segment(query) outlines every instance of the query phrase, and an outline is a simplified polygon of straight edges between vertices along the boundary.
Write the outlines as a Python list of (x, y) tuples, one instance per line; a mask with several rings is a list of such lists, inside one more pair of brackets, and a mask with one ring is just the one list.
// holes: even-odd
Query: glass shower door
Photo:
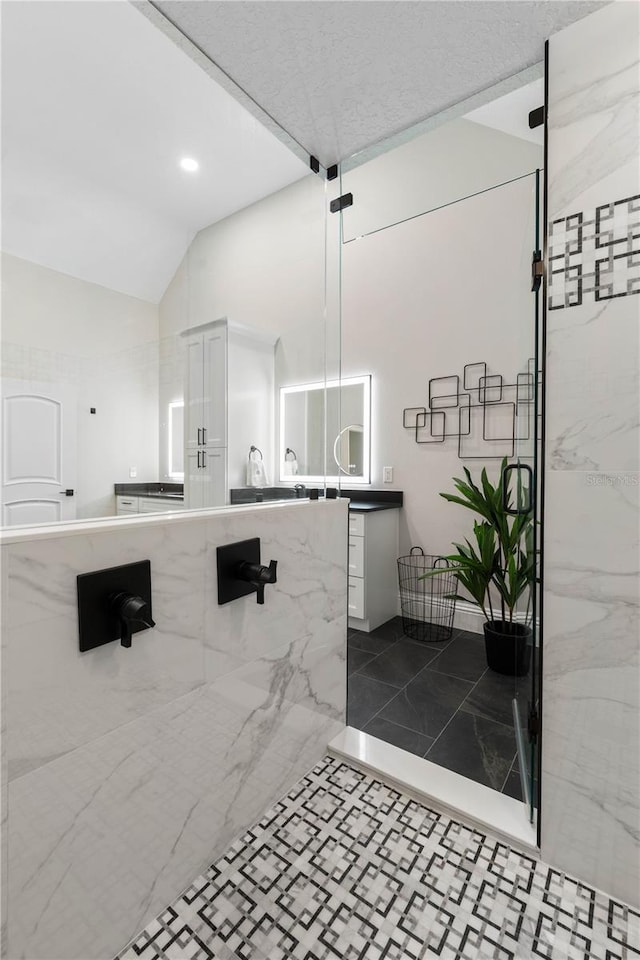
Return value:
[(540, 727), (539, 679), (540, 673), (540, 582), (541, 436), (541, 359), (542, 355), (541, 288), (541, 214), (542, 174), (538, 169), (535, 174), (535, 199), (532, 244), (532, 324), (523, 325), (523, 350), (527, 355), (517, 379), (515, 399), (516, 405), (516, 428), (514, 442), (514, 459), (507, 467), (503, 476), (503, 495), (514, 524), (518, 524), (521, 530), (517, 551), (518, 570), (521, 574), (521, 593), (516, 614), (516, 624), (525, 633), (522, 659), (514, 664), (513, 714), (517, 745), (517, 760), (523, 798), (530, 821), (534, 822), (538, 805), (538, 754)]
[[(424, 207), (431, 184), (423, 175), (416, 182), (421, 191), (406, 189), (402, 176), (407, 160), (390, 154), (342, 176), (334, 193), (354, 200), (333, 215), (341, 226), (340, 303), (342, 318), (342, 377), (372, 376), (371, 485), (384, 489), (386, 464), (405, 498), (397, 556), (404, 556), (415, 546), (434, 556), (447, 556), (469, 537), (474, 542), (474, 515), (441, 495), (455, 493), (455, 483), (467, 468), (478, 485), (485, 467), (490, 484), (500, 487), (502, 461), (511, 464), (507, 485), (517, 491), (511, 505), (520, 511), (527, 534), (518, 545), (518, 560), (526, 576), (512, 620), (524, 627), (537, 623), (528, 567), (533, 531), (529, 494), (536, 486), (537, 368), (535, 294), (531, 290), (531, 259), (535, 247), (537, 178), (535, 171), (489, 186), (471, 195), (441, 195), (435, 207)], [(534, 809), (535, 747), (529, 739), (529, 715), (538, 699), (532, 695), (532, 673), (537, 677), (538, 639), (527, 639), (527, 673), (503, 672), (486, 658), (483, 621), (503, 618), (497, 591), (492, 594), (493, 613), (475, 607), (463, 590), (456, 614), (457, 634), (446, 649), (406, 647), (409, 666), (402, 665), (403, 695), (393, 687), (398, 675), (391, 651), (375, 663), (352, 671), (349, 680), (352, 726), (502, 793), (525, 798), (529, 817)], [(380, 700), (374, 717), (363, 697), (372, 690)], [(429, 143), (414, 147), (430, 157)], [(366, 636), (356, 640), (366, 649)]]

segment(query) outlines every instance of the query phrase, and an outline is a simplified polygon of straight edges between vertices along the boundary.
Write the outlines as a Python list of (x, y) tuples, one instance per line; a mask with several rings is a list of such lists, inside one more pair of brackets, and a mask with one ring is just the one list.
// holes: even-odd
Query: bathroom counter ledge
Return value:
[[(313, 509), (326, 510), (335, 510), (344, 502), (339, 499), (312, 501), (308, 499), (291, 500), (235, 506), (220, 507), (203, 510), (184, 510), (147, 514), (136, 514), (87, 520), (79, 520), (39, 526), (26, 526), (19, 528), (10, 528), (0, 531), (0, 545), (91, 534), (114, 533), (128, 529), (144, 526), (152, 527), (175, 523), (185, 523), (207, 519), (225, 518), (229, 516), (244, 515), (251, 511), (255, 511), (261, 515), (266, 511), (295, 510), (313, 505)], [(346, 510), (345, 506), (340, 506), (340, 510)]]

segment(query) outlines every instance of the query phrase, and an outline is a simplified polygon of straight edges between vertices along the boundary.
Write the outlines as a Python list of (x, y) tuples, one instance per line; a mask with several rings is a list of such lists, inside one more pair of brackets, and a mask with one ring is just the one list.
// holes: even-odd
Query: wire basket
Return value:
[[(450, 639), (452, 635), (455, 610), (455, 595), (457, 591), (457, 579), (449, 569), (449, 563), (446, 558), (426, 555), (420, 547), (412, 547), (409, 555), (397, 559), (403, 628), (404, 634), (415, 640), (431, 642), (442, 642)], [(436, 576), (419, 579), (426, 573), (439, 568), (440, 565), (444, 571)]]

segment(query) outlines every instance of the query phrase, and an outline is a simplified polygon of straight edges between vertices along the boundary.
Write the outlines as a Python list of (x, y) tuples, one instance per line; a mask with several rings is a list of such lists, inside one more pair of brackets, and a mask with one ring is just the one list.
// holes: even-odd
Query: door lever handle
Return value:
[(65, 495), (66, 497), (70, 497), (74, 496), (74, 489), (70, 488), (60, 491), (60, 495)]

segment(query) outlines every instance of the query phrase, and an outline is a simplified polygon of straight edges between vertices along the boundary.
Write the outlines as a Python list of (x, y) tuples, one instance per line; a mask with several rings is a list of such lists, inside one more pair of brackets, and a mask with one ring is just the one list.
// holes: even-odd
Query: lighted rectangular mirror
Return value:
[(370, 443), (371, 375), (283, 387), (280, 391), (280, 481), (315, 483), (335, 483), (348, 479), (350, 483), (370, 484)]
[(168, 433), (168, 476), (173, 480), (182, 480), (184, 476), (184, 400), (169, 402)]

